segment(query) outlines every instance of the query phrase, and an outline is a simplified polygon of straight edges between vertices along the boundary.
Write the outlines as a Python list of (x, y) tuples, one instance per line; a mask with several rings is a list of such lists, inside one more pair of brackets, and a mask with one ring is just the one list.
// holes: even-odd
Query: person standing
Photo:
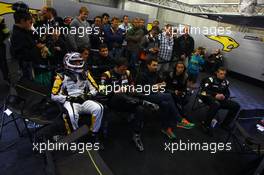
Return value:
[[(79, 47), (90, 47), (90, 37), (88, 33), (86, 32), (90, 25), (87, 20), (89, 12), (87, 8), (85, 7), (81, 7), (79, 11), (79, 16), (77, 17), (71, 22), (70, 27), (76, 29), (76, 31), (84, 31), (84, 33), (82, 34), (78, 32), (75, 33), (77, 34), (69, 34), (68, 37), (70, 44), (71, 48), (73, 51), (77, 51)], [(80, 30), (80, 28), (83, 28), (83, 30)]]
[(135, 18), (133, 21), (131, 30), (130, 28), (126, 34), (127, 48), (126, 52), (127, 51), (126, 55), (128, 59), (129, 63), (129, 68), (132, 74), (135, 75), (136, 73), (136, 69), (138, 62), (138, 54), (141, 48), (141, 44), (143, 39), (144, 39), (144, 32), (140, 26), (139, 22), (139, 18)]
[(171, 61), (172, 57), (173, 47), (174, 41), (172, 35), (172, 26), (168, 24), (168, 25), (165, 26), (165, 28), (164, 32), (160, 34), (158, 38), (159, 38), (160, 42), (160, 47), (158, 56), (159, 60), (162, 63), (159, 66), (158, 70), (162, 72), (169, 71), (169, 65), (170, 65), (169, 61)]
[[(27, 5), (21, 2), (14, 4), (13, 5), (12, 9), (15, 11), (14, 16), (15, 24), (14, 24), (12, 33), (11, 38), (11, 48), (14, 58), (15, 58), (19, 61), (19, 65), (22, 72), (23, 73), (22, 78), (33, 80), (34, 78), (34, 71), (33, 66), (46, 63), (48, 61), (41, 59), (41, 52), (40, 52), (44, 47), (45, 49), (45, 45), (41, 43), (37, 43), (36, 40), (33, 35), (33, 31), (31, 30), (32, 24), (32, 17), (30, 13), (29, 14), (29, 9)], [(42, 52), (45, 53), (45, 51)]]
[(92, 28), (93, 32), (92, 33), (90, 36), (91, 50), (91, 54), (98, 54), (100, 45), (104, 43), (104, 33), (102, 27), (102, 20), (101, 16), (96, 16), (94, 19), (94, 23), (92, 24)]
[(184, 30), (184, 34), (180, 36), (180, 37), (176, 39), (175, 48), (175, 53), (177, 56), (179, 58), (183, 56), (184, 56), (189, 59), (185, 60), (187, 61), (190, 60), (193, 52), (194, 50), (194, 44), (195, 44), (194, 40), (192, 36), (190, 36), (189, 32), (189, 28), (185, 27)]
[(116, 59), (120, 57), (122, 53), (123, 34), (122, 30), (119, 27), (118, 29), (118, 24), (119, 20), (117, 17), (113, 17), (111, 21), (111, 25), (105, 26), (103, 30), (104, 30), (105, 42), (107, 45), (109, 50), (109, 54), (110, 54), (112, 58)]
[[(119, 25), (119, 29), (121, 29), (123, 33), (123, 36), (126, 36), (128, 30), (132, 27), (130, 23), (129, 22), (129, 17), (126, 15), (124, 15), (123, 18), (123, 22)], [(127, 45), (127, 41), (125, 40), (123, 40), (122, 46), (125, 48)]]

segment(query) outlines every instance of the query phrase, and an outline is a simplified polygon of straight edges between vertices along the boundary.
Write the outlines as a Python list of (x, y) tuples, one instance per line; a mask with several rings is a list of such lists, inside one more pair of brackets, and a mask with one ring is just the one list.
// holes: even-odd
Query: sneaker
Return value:
[(181, 122), (179, 123), (177, 123), (177, 127), (180, 128), (188, 129), (192, 129), (195, 125), (194, 123), (191, 123), (184, 118), (183, 118)]
[(149, 102), (150, 101), (143, 100), (143, 106), (147, 107), (155, 111), (156, 111), (160, 108), (159, 107), (157, 104)]
[(172, 128), (167, 128), (166, 130), (164, 129), (161, 130), (163, 134), (164, 133), (169, 139), (175, 139), (176, 137), (176, 136), (173, 131)]
[(133, 138), (134, 144), (135, 142), (136, 148), (139, 149), (137, 150), (141, 152), (144, 151), (144, 146), (142, 142), (141, 138), (139, 134), (134, 134), (132, 140)]

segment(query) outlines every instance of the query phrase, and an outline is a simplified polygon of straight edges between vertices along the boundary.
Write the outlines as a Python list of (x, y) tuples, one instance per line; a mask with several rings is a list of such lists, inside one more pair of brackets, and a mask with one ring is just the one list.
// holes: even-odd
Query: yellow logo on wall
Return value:
[[(13, 5), (12, 3), (0, 2), (0, 15), (2, 15), (14, 13), (14, 10), (12, 10), (12, 5)], [(38, 9), (34, 9), (30, 8), (29, 11), (34, 14), (38, 13), (39, 10)]]
[(230, 52), (231, 51), (234, 49), (238, 48), (239, 47), (239, 43), (237, 42), (232, 38), (228, 36), (223, 36), (217, 35), (219, 36), (211, 35), (205, 35), (206, 37), (210, 39), (218, 42), (223, 45), (222, 51)]

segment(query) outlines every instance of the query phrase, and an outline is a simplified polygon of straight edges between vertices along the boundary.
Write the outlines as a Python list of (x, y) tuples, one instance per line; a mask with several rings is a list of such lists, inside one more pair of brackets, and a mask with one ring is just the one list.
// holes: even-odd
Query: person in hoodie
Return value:
[(198, 47), (195, 51), (190, 60), (188, 64), (187, 73), (188, 71), (188, 78), (189, 82), (191, 85), (192, 88), (195, 84), (198, 78), (200, 71), (202, 67), (201, 67), (205, 62), (205, 61), (202, 57), (203, 54), (204, 56), (204, 48), (200, 47)]
[[(87, 8), (85, 7), (81, 7), (79, 11), (79, 16), (74, 19), (73, 20), (70, 25), (71, 30), (76, 29), (76, 33), (72, 34), (73, 32), (68, 35), (68, 38), (71, 48), (72, 51), (76, 51), (81, 47), (90, 47), (90, 37), (88, 32), (86, 32), (90, 27), (90, 25), (87, 20), (87, 19), (89, 12)], [(82, 33), (79, 32), (82, 31)]]

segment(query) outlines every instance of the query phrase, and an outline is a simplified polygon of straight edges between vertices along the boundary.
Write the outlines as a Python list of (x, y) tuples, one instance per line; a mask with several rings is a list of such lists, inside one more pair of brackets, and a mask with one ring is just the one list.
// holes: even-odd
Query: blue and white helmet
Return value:
[[(67, 53), (64, 58), (64, 65), (65, 69), (67, 69), (75, 72), (80, 73), (83, 71), (84, 67), (84, 61), (80, 54), (81, 53), (74, 52), (72, 53)], [(75, 63), (80, 62), (77, 64)]]

